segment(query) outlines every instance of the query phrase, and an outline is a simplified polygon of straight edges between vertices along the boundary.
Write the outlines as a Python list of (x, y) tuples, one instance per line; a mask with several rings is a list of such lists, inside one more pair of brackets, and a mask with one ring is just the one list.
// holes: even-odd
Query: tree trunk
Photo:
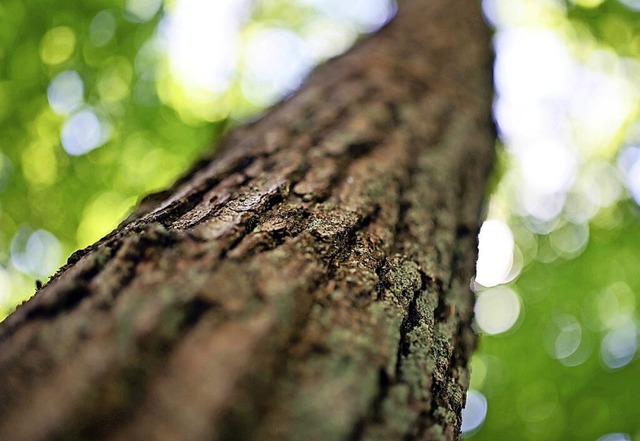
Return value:
[(259, 121), (231, 132), (210, 159), (201, 162), (169, 191), (146, 198), (135, 214), (100, 242), (73, 255), (53, 279), (0, 326), (0, 440), (106, 439), (111, 440), (451, 440), (459, 437), (460, 414), (468, 384), (468, 361), (476, 339), (471, 328), (473, 297), (468, 286), (474, 271), (479, 212), (493, 155), (494, 134), (491, 119), (491, 62), (489, 36), (475, 1), (452, 0), (408, 1), (401, 2), (396, 21), (315, 72), (296, 95), (272, 109)]

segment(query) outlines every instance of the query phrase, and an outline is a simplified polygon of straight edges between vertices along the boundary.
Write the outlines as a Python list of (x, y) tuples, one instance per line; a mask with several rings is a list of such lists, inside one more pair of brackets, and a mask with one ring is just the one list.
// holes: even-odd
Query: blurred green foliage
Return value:
[[(231, 120), (255, 115), (268, 103), (252, 100), (248, 93), (251, 61), (239, 57), (227, 89), (215, 95), (205, 93), (172, 79), (166, 53), (165, 12), (177, 3), (154, 0), (73, 0), (65, 2), (4, 0), (0, 4), (0, 320), (34, 291), (35, 279), (45, 279), (72, 251), (90, 244), (115, 227), (142, 195), (167, 186), (216, 140)], [(499, 172), (491, 186), (502, 218), (510, 224), (520, 253), (521, 272), (509, 285), (518, 296), (522, 306), (515, 325), (503, 333), (484, 336), (473, 362), (472, 388), (486, 396), (488, 408), (483, 426), (467, 435), (479, 440), (595, 440), (607, 434), (622, 433), (607, 440), (640, 439), (640, 414), (636, 404), (640, 391), (638, 359), (638, 305), (640, 301), (640, 266), (638, 207), (626, 196), (589, 218), (589, 244), (568, 255), (547, 255), (554, 228), (571, 225), (572, 220), (563, 219), (546, 232), (531, 232), (531, 220), (514, 210), (503, 186), (516, 168), (508, 150), (500, 150)], [(640, 16), (632, 0), (486, 0), (488, 4), (513, 18), (509, 25), (531, 26), (532, 17), (549, 8), (563, 12), (536, 21), (562, 36), (570, 35), (577, 59), (596, 50), (615, 57), (640, 58)], [(342, 3), (327, 1), (322, 7), (311, 1), (260, 0), (246, 17), (239, 38), (244, 45), (260, 31), (285, 29), (317, 45), (324, 58), (353, 38), (358, 29), (347, 19), (338, 20), (329, 13)], [(634, 123), (627, 115), (623, 127), (591, 154), (612, 163), (625, 138), (622, 132)], [(74, 121), (95, 126), (93, 137), (81, 143), (69, 126)], [(576, 161), (583, 170), (594, 160), (585, 153)], [(332, 46), (315, 39), (314, 33), (325, 33)]]
[[(619, 55), (624, 56), (638, 57), (640, 53), (640, 22), (637, 10), (632, 10), (624, 4), (616, 0), (606, 0), (593, 7), (582, 7), (579, 3), (568, 2), (568, 11), (567, 15), (572, 24), (578, 32), (584, 32), (593, 36), (603, 43), (615, 50)], [(640, 3), (636, 2), (637, 7)]]
[[(113, 229), (142, 195), (166, 186), (194, 160), (212, 141), (222, 124), (184, 122), (174, 109), (159, 100), (156, 87), (162, 54), (153, 39), (161, 12), (144, 21), (126, 14), (122, 0), (103, 0), (62, 2), (34, 1), (4, 0), (0, 5), (0, 263), (5, 270), (0, 278), (4, 285), (0, 292), (0, 316), (4, 316), (18, 300), (33, 292), (34, 278), (45, 278), (74, 250), (88, 245)], [(108, 132), (104, 144), (86, 154), (69, 155), (61, 143), (61, 130), (69, 115), (87, 108), (99, 117)], [(26, 271), (16, 271), (10, 259), (11, 244), (21, 247), (14, 239), (18, 231), (27, 232), (41, 229), (53, 233), (60, 244), (60, 250), (41, 250), (44, 260)], [(81, 81), (81, 98), (66, 112), (56, 113), (48, 102), (47, 91), (53, 79), (65, 72), (74, 72)]]
[[(482, 429), (470, 439), (477, 440), (595, 440), (609, 433), (624, 433), (634, 440), (640, 437), (640, 423), (637, 403), (640, 391), (638, 362), (635, 358), (637, 349), (637, 304), (640, 299), (640, 256), (637, 246), (640, 241), (640, 228), (637, 205), (623, 201), (616, 209), (620, 222), (614, 229), (593, 227), (588, 248), (577, 258), (560, 260), (550, 264), (533, 261), (522, 273), (513, 287), (522, 298), (524, 309), (520, 322), (504, 334), (482, 337), (479, 352), (474, 356), (471, 387), (482, 392), (488, 400), (487, 418)], [(609, 353), (603, 352), (604, 342), (629, 329), (627, 345), (617, 359), (612, 360)], [(558, 350), (564, 350), (565, 359), (557, 359)]]

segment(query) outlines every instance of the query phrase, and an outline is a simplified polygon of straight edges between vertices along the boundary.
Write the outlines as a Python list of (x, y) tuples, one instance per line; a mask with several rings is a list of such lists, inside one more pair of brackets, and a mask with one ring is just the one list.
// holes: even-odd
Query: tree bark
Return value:
[(479, 213), (493, 156), (494, 134), (490, 114), (492, 92), (489, 33), (483, 24), (477, 2), (459, 0), (401, 1), (398, 16), (388, 27), (315, 71), (297, 94), (269, 111), (260, 120), (230, 133), (212, 154), (166, 192), (146, 198), (135, 213), (102, 241), (73, 255), (51, 281), (0, 326), (0, 439), (9, 441), (73, 439), (110, 440), (457, 440), (468, 381), (468, 360), (477, 340), (471, 328), (473, 297), (468, 285), (474, 271)]

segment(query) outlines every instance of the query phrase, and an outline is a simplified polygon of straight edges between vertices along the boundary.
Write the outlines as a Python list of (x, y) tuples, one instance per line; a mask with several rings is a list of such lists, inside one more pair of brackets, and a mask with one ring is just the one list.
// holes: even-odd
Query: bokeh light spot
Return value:
[(89, 29), (89, 36), (93, 44), (98, 47), (102, 47), (109, 43), (115, 34), (117, 24), (115, 16), (113, 12), (109, 10), (105, 10), (98, 13), (91, 22)]
[(618, 158), (618, 166), (624, 175), (626, 184), (628, 189), (636, 203), (640, 205), (640, 147), (634, 145), (632, 146), (628, 146), (621, 151)]
[(168, 53), (172, 72), (184, 86), (199, 88), (212, 92), (222, 92), (230, 85), (231, 77), (235, 70), (239, 44), (238, 35), (241, 23), (248, 10), (248, 1), (220, 0), (208, 2), (201, 2), (197, 0), (177, 0), (163, 23), (163, 28), (168, 46)]
[(612, 141), (637, 106), (638, 93), (637, 88), (624, 78), (606, 71), (619, 64), (616, 56), (610, 51), (596, 51), (591, 57), (592, 68), (578, 68), (572, 86), (573, 91), (570, 99), (569, 110), (573, 121), (580, 129), (575, 136), (585, 153), (608, 155), (613, 154), (620, 144)]
[(488, 374), (488, 368), (487, 364), (483, 358), (484, 357), (474, 354), (471, 359), (471, 365), (470, 369), (471, 373), (470, 388), (478, 390), (482, 389)]
[[(526, 104), (541, 104), (546, 101), (552, 103), (560, 96), (566, 94), (567, 89), (574, 66), (565, 44), (559, 36), (550, 30), (545, 30), (509, 27), (497, 33), (495, 42), (497, 55), (495, 67), (495, 81), (499, 93), (517, 101), (520, 109), (526, 112)], [(528, 113), (515, 115), (511, 114), (509, 119), (499, 119), (500, 128), (508, 135), (509, 139), (521, 129), (523, 116), (527, 119)]]
[(49, 186), (53, 185), (56, 181), (58, 177), (58, 162), (52, 145), (44, 141), (31, 143), (22, 153), (22, 163), (24, 175), (29, 182), (36, 185)]
[(640, 0), (617, 0), (633, 10), (640, 11)]
[(154, 17), (162, 5), (162, 0), (126, 0), (125, 5), (125, 17), (131, 21), (136, 22), (145, 22)]
[(551, 246), (563, 257), (567, 258), (571, 258), (575, 257), (586, 248), (589, 237), (589, 226), (585, 223), (580, 224), (566, 223), (550, 233), (549, 241)]
[(524, 184), (530, 188), (533, 192), (541, 194), (551, 194), (566, 190), (573, 181), (577, 171), (577, 167), (575, 155), (568, 150), (567, 146), (553, 139), (549, 139), (523, 148), (519, 158), (519, 162), (524, 180)]
[(113, 102), (122, 100), (128, 96), (133, 75), (133, 67), (127, 58), (119, 56), (115, 56), (106, 63), (108, 67), (101, 71), (97, 83), (97, 88), (101, 98), (105, 101)]
[(574, 353), (579, 347), (582, 337), (582, 328), (578, 321), (572, 316), (566, 314), (556, 318), (560, 331), (555, 339), (554, 350), (554, 356), (558, 359), (563, 359), (568, 357)]
[(83, 103), (84, 89), (84, 84), (78, 73), (72, 70), (68, 70), (60, 73), (52, 79), (47, 89), (47, 97), (50, 105), (56, 113), (63, 115), (67, 115), (79, 107)]
[(490, 334), (497, 334), (505, 332), (513, 327), (520, 315), (521, 307), (520, 299), (513, 289), (506, 286), (499, 286), (486, 289), (479, 292), (475, 307), (475, 318), (476, 322), (483, 332)]
[(601, 160), (596, 160), (581, 169), (577, 179), (572, 189), (568, 194), (564, 209), (563, 217), (570, 222), (577, 224), (584, 223), (590, 220), (600, 212), (600, 208), (612, 206), (620, 197), (623, 191), (621, 174), (618, 169), (608, 162)]
[(93, 110), (87, 109), (79, 112), (71, 116), (65, 123), (62, 129), (61, 138), (62, 144), (65, 150), (71, 155), (76, 156), (85, 154), (97, 148), (107, 140), (108, 136), (108, 131), (106, 127), (100, 120)]
[(302, 30), (302, 34), (311, 56), (316, 61), (320, 61), (339, 54), (348, 48), (354, 42), (358, 35), (357, 32), (349, 27), (342, 26), (334, 21), (326, 17), (317, 17), (306, 24)]
[(589, 334), (575, 316), (567, 313), (556, 314), (551, 321), (547, 325), (544, 336), (544, 344), (546, 349), (550, 356), (566, 366), (577, 366), (585, 362), (592, 353), (592, 343)]
[(14, 236), (11, 243), (11, 261), (16, 268), (24, 273), (39, 277), (44, 277), (49, 275), (59, 266), (62, 256), (62, 248), (57, 238), (49, 232), (41, 229), (34, 231), (27, 227), (22, 227)]
[(503, 222), (499, 220), (487, 220), (483, 224), (480, 230), (479, 237), (479, 255), (477, 263), (475, 281), (480, 284), (487, 287), (494, 286), (504, 282), (509, 275), (513, 264), (514, 250), (514, 242), (513, 235), (509, 227)]
[(304, 76), (311, 70), (313, 63), (307, 53), (306, 47), (302, 39), (294, 33), (288, 30), (280, 28), (267, 28), (257, 30), (251, 33), (245, 50), (245, 57), (246, 71), (241, 84), (242, 90), (247, 99), (258, 105), (264, 106), (291, 92), (300, 85)]
[(635, 314), (636, 304), (636, 300), (635, 295), (627, 283), (619, 281), (608, 286), (598, 293), (594, 303), (595, 308), (597, 308), (597, 315), (602, 326), (601, 329), (613, 329), (631, 323)]
[(572, 0), (570, 1), (576, 5), (586, 8), (594, 8), (598, 6), (604, 2), (606, 0)]
[(631, 437), (628, 434), (624, 433), (612, 433), (605, 435), (597, 439), (597, 441), (631, 441)]
[(624, 367), (632, 361), (638, 348), (638, 331), (635, 324), (628, 325), (611, 331), (606, 334), (602, 341), (601, 348), (601, 358), (606, 367), (610, 369), (618, 369)]
[(468, 436), (478, 431), (482, 425), (486, 418), (487, 412), (487, 401), (483, 394), (475, 390), (470, 389), (467, 393), (466, 398), (466, 403), (464, 408), (462, 411), (462, 420), (461, 431), (464, 436)]
[(528, 222), (527, 226), (533, 231), (539, 234), (547, 234), (552, 231), (556, 224), (556, 220), (561, 213), (565, 204), (567, 196), (565, 192), (545, 193), (537, 192), (529, 187), (523, 186), (518, 193), (521, 214), (526, 217)]
[(60, 64), (66, 61), (73, 55), (76, 44), (76, 37), (74, 32), (70, 27), (64, 26), (59, 26), (51, 29), (43, 36), (40, 45), (40, 55), (41, 59), (45, 64), (52, 65)]
[(395, 1), (385, 0), (354, 0), (350, 1), (334, 0), (300, 0), (303, 2), (313, 6), (331, 18), (348, 23), (353, 23), (357, 26), (359, 31), (371, 32), (381, 27), (395, 15), (397, 8)]

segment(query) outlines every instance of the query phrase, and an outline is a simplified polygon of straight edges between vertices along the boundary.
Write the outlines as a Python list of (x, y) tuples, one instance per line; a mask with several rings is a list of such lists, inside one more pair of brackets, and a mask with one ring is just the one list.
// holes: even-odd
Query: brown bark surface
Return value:
[(474, 268), (479, 213), (493, 154), (494, 135), (491, 120), (490, 39), (475, 1), (452, 0), (408, 1), (402, 2), (395, 22), (313, 73), (300, 92), (251, 125), (234, 130), (210, 157), (168, 191), (145, 199), (135, 214), (99, 243), (75, 254), (57, 276), (0, 326), (0, 440), (381, 440), (457, 439), (468, 380), (467, 362), (476, 342), (471, 327), (473, 296), (468, 287)]

